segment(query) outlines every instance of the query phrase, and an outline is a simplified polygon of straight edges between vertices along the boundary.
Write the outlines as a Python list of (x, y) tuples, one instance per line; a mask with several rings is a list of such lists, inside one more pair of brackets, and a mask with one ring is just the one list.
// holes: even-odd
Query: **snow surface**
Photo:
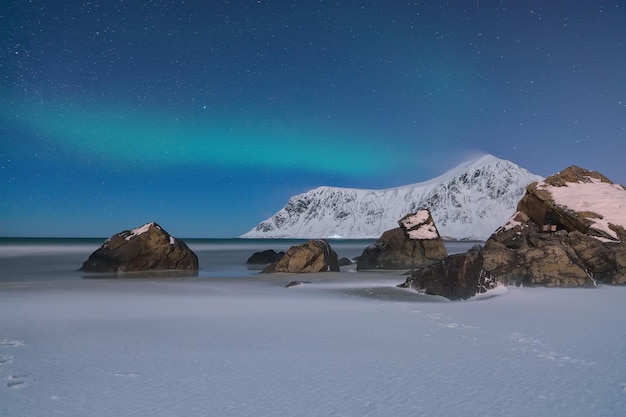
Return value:
[[(2, 283), (0, 287), (0, 416), (75, 416), (377, 416), (623, 416), (626, 409), (626, 342), (625, 287), (604, 286), (596, 289), (499, 288), (479, 300), (448, 302), (394, 287), (403, 277), (391, 273), (353, 274), (329, 273), (300, 275), (284, 274), (245, 279), (103, 280)], [(282, 287), (293, 279), (311, 280), (312, 284), (289, 288)]]
[(610, 236), (615, 240), (619, 240), (617, 234), (609, 228), (609, 223), (620, 226), (626, 229), (626, 191), (621, 185), (606, 183), (594, 178), (590, 178), (590, 183), (578, 183), (570, 182), (561, 187), (551, 186), (544, 183), (537, 186), (550, 192), (555, 203), (560, 206), (568, 208), (577, 212), (591, 212), (600, 215), (600, 218), (594, 217), (588, 217), (592, 224), (590, 227), (605, 233)]
[(248, 238), (322, 238), (339, 235), (345, 238), (378, 238), (387, 230), (397, 227), (397, 222), (407, 214), (426, 208), (430, 210), (440, 235), (445, 238), (485, 240), (511, 216), (524, 193), (527, 184), (543, 179), (510, 162), (499, 159), (491, 155), (486, 155), (478, 159), (462, 164), (438, 177), (421, 183), (381, 190), (375, 190), (329, 187), (320, 187), (290, 198), (289, 202), (273, 216), (240, 237)]

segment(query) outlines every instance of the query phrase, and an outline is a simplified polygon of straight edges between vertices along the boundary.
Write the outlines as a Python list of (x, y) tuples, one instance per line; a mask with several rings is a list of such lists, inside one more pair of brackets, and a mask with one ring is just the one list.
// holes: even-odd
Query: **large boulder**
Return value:
[(626, 284), (626, 246), (622, 243), (626, 238), (626, 190), (623, 186), (615, 184), (599, 173), (572, 166), (564, 171), (528, 186), (525, 195), (518, 204), (517, 211), (506, 224), (489, 237), (484, 248), (484, 268), (505, 284), (564, 287), (594, 286), (598, 283)]
[(170, 235), (156, 223), (152, 222), (134, 229), (123, 231), (112, 236), (84, 262), (80, 270), (86, 272), (109, 273), (113, 272), (118, 273), (145, 271), (175, 270), (192, 271), (198, 271), (198, 259), (195, 253), (181, 240)]
[(292, 246), (278, 262), (271, 264), (262, 271), (265, 273), (283, 272), (298, 273), (321, 272), (339, 271), (338, 256), (326, 240), (311, 240), (298, 246)]
[(452, 300), (463, 300), (496, 287), (497, 281), (492, 275), (483, 269), (482, 247), (476, 245), (466, 253), (451, 255), (440, 261), (415, 270), (407, 279), (405, 283), (398, 285), (399, 287), (412, 289), (425, 294), (442, 296)]
[(423, 209), (405, 216), (398, 222), (400, 227), (386, 231), (374, 244), (367, 247), (359, 258), (357, 264), (357, 270), (388, 269), (392, 270), (403, 269), (409, 269), (441, 260), (447, 256), (447, 251), (440, 237), (429, 210)]

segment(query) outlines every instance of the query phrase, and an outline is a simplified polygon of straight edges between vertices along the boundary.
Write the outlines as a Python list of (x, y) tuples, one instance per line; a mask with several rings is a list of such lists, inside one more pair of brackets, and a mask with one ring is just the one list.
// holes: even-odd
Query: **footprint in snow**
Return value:
[(460, 323), (456, 323), (449, 318), (439, 313), (431, 313), (426, 316), (441, 327), (452, 329), (478, 329), (477, 327)]
[(530, 346), (534, 346), (540, 344), (539, 340), (531, 338), (520, 333), (514, 333), (510, 335), (510, 339), (522, 345)]
[(9, 348), (18, 347), (24, 345), (24, 341), (20, 340), (19, 340), (0, 339), (0, 348)]
[(130, 378), (134, 378), (138, 377), (138, 374), (130, 372), (115, 372), (114, 376), (121, 377)]
[(537, 339), (532, 338), (520, 333), (512, 333), (509, 337), (509, 339), (515, 342), (517, 346), (513, 347), (512, 350), (524, 353), (525, 354), (532, 354), (539, 358), (553, 362), (561, 366), (566, 364), (591, 365), (594, 363), (581, 359), (577, 359), (549, 349), (549, 346)]
[(12, 373), (5, 378), (5, 386), (12, 389), (17, 389), (22, 388), (28, 385), (28, 384), (34, 380), (30, 374), (22, 374), (16, 375)]

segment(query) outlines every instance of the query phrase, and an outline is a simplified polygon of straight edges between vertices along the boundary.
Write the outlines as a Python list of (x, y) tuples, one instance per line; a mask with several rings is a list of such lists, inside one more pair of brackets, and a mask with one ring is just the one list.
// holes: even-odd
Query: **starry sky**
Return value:
[(0, 236), (47, 236), (102, 237), (155, 220), (177, 237), (237, 237), (280, 209), (291, 196), (321, 185), (377, 189), (409, 184), (431, 179), (464, 161), (489, 152), (545, 177), (573, 164), (601, 172), (617, 183), (626, 184), (626, 2), (601, 0), (565, 1), (409, 1), (243, 0), (239, 1), (99, 0), (86, 1), (8, 0), (0, 8)]

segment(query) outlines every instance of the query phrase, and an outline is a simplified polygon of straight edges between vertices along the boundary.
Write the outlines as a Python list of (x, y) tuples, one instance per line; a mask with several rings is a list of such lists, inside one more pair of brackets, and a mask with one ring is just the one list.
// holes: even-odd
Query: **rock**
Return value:
[(312, 282), (308, 281), (299, 281), (295, 280), (297, 281), (292, 281), (285, 286), (285, 288), (289, 288), (306, 284), (310, 284)]
[(483, 293), (497, 286), (497, 282), (493, 276), (483, 269), (482, 247), (476, 245), (466, 253), (447, 256), (444, 260), (426, 266), (416, 270), (409, 276), (404, 284), (400, 284), (399, 287), (410, 288), (425, 294), (442, 296), (452, 300), (462, 300), (467, 299), (479, 293)]
[(262, 272), (267, 273), (282, 272), (301, 273), (316, 272), (339, 271), (338, 257), (335, 251), (331, 247), (326, 240), (310, 240), (307, 242), (297, 246), (292, 246), (279, 261), (266, 267)]
[(484, 268), (505, 284), (559, 287), (591, 287), (599, 283), (626, 284), (626, 246), (622, 243), (626, 237), (626, 217), (622, 207), (626, 207), (626, 189), (612, 182), (599, 173), (572, 166), (559, 173), (527, 187), (526, 194), (518, 203), (518, 210), (508, 222), (488, 238), (484, 250)]
[(115, 234), (105, 241), (103, 245), (89, 256), (88, 260), (84, 262), (80, 270), (86, 272), (96, 272), (101, 273), (114, 272), (119, 273), (141, 271), (174, 270), (198, 271), (198, 259), (196, 255), (182, 240), (172, 237), (156, 223), (148, 223), (140, 227)]
[(260, 265), (264, 265), (276, 262), (286, 253), (282, 252), (278, 252), (271, 250), (267, 250), (253, 253), (247, 260), (246, 263), (249, 264)]
[[(626, 190), (623, 186), (615, 184), (601, 174), (595, 171), (591, 171), (575, 166), (570, 166), (563, 171), (545, 179), (541, 182), (534, 182), (527, 187), (526, 193), (518, 203), (517, 210), (523, 213), (537, 225), (555, 225), (557, 230), (564, 229), (568, 231), (576, 230), (587, 235), (618, 241), (626, 241), (626, 229), (619, 222), (613, 223), (603, 218), (608, 214), (604, 211), (620, 211), (616, 215), (624, 220), (623, 210), (618, 209), (626, 202)], [(587, 198), (594, 201), (583, 201)]]
[(424, 209), (404, 216), (398, 223), (400, 227), (384, 232), (377, 242), (367, 247), (359, 258), (357, 264), (357, 270), (386, 269), (409, 269), (441, 260), (447, 256), (447, 252), (429, 211)]
[(339, 267), (344, 266), (352, 265), (354, 262), (351, 260), (345, 257), (343, 257), (338, 260)]

